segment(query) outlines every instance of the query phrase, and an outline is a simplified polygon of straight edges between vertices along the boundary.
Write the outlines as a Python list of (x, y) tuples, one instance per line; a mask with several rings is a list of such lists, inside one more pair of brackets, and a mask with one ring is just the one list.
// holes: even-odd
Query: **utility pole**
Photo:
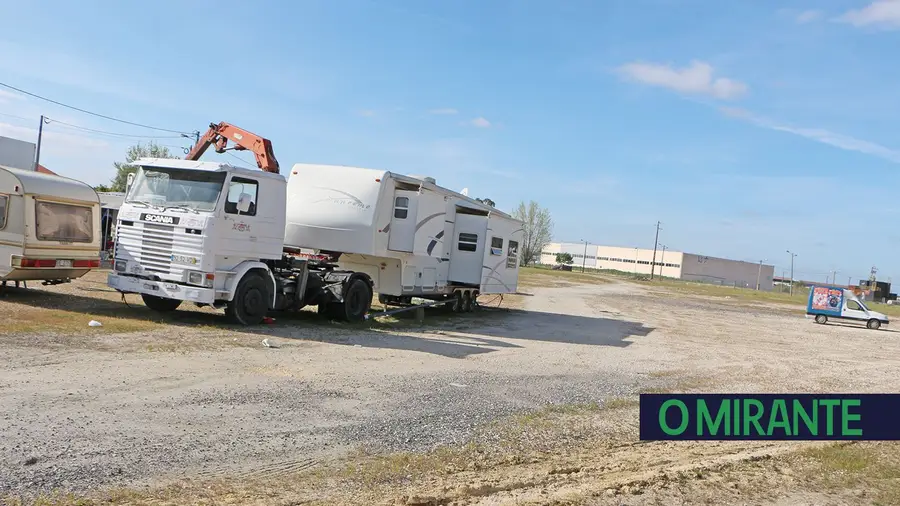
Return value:
[(582, 271), (584, 274), (585, 270), (586, 254), (588, 242), (582, 239), (582, 243), (583, 241), (585, 244), (583, 256), (583, 260)]
[(33, 171), (37, 172), (38, 171), (40, 156), (42, 137), (42, 128), (45, 123), (49, 123), (49, 120), (46, 120), (44, 116), (41, 114), (40, 121), (37, 142), (35, 159)]
[(837, 270), (833, 270), (831, 279), (833, 284), (836, 284), (836, 273), (838, 272)]
[(791, 264), (790, 287), (790, 292), (789, 292), (792, 297), (793, 294), (794, 272), (794, 258), (798, 255), (788, 250), (787, 251), (791, 256)]
[(757, 277), (756, 290), (759, 292), (760, 288), (761, 266), (764, 260), (764, 259), (759, 261), (758, 273)]
[(662, 252), (660, 266), (660, 276), (661, 280), (664, 276), (663, 275), (663, 268), (665, 264), (664, 261), (664, 255), (667, 248), (667, 245), (660, 245), (662, 248)]
[(657, 250), (659, 233), (660, 229), (660, 223), (658, 220), (656, 228), (656, 234), (654, 242), (654, 248), (652, 260), (651, 265), (651, 281), (654, 276), (656, 254)]

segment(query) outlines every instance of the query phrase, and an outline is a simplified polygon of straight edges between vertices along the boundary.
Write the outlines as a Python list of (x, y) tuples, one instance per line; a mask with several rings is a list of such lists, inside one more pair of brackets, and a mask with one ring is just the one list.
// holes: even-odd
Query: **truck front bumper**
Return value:
[(110, 272), (107, 282), (108, 286), (125, 293), (135, 293), (152, 295), (165, 298), (208, 304), (213, 304), (215, 300), (215, 289), (167, 282), (149, 280), (131, 276), (124, 276)]

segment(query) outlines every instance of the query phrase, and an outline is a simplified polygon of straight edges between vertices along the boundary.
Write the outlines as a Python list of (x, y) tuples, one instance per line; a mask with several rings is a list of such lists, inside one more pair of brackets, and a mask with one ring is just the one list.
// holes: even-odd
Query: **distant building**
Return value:
[[(656, 252), (656, 259), (653, 269), (654, 275), (679, 279), (708, 282), (728, 286), (736, 286), (756, 289), (758, 277), (760, 290), (771, 291), (773, 288), (774, 266), (770, 265), (720, 258), (659, 248)], [(614, 270), (650, 276), (654, 250), (649, 249), (595, 245), (580, 243), (550, 243), (543, 250), (538, 263), (546, 265), (556, 265), (556, 253), (569, 253), (574, 259), (573, 268), (584, 267), (590, 269)]]

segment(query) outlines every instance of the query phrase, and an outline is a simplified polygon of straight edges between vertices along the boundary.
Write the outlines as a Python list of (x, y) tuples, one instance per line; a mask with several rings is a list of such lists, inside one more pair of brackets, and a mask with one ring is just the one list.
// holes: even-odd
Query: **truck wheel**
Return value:
[(364, 320), (366, 314), (370, 308), (372, 295), (368, 284), (362, 279), (356, 278), (349, 284), (343, 297), (344, 301), (338, 306), (341, 319), (350, 322), (358, 322)]
[(472, 291), (465, 291), (463, 295), (463, 302), (462, 300), (463, 305), (462, 312), (473, 312), (473, 306)]
[(875, 319), (870, 319), (867, 323), (867, 328), (874, 330), (876, 330), (880, 328), (881, 323), (879, 320)]
[(816, 315), (815, 319), (816, 323), (823, 324), (825, 324), (827, 321), (827, 316), (823, 315), (819, 314), (821, 315)]
[(260, 324), (265, 317), (268, 309), (268, 295), (266, 281), (258, 274), (247, 274), (239, 283), (232, 301), (226, 306), (226, 315), (231, 322), (243, 325), (253, 325)]
[(168, 312), (175, 311), (180, 306), (182, 301), (175, 299), (170, 299), (147, 294), (141, 294), (142, 299), (146, 306), (152, 310), (159, 312)]

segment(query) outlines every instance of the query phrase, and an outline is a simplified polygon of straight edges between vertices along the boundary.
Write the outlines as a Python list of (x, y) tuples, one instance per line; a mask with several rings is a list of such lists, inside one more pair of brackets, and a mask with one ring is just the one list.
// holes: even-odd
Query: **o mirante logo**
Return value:
[(640, 440), (900, 440), (900, 425), (896, 422), (900, 411), (900, 394), (640, 394)]

